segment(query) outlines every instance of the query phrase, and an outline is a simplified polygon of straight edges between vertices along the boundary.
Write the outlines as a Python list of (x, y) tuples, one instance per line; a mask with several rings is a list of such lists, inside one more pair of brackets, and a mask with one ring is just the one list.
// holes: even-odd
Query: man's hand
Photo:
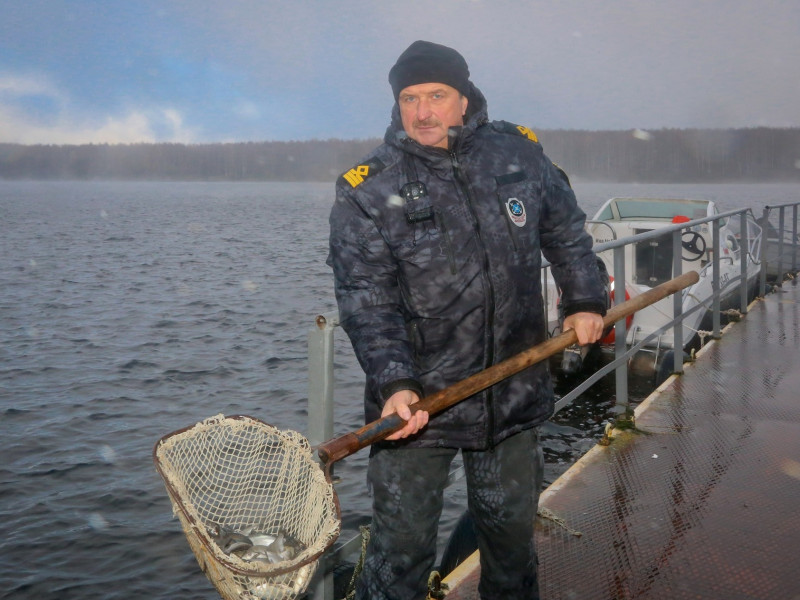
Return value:
[(585, 345), (593, 343), (597, 341), (601, 338), (603, 330), (603, 317), (597, 313), (585, 312), (579, 312), (570, 315), (564, 319), (563, 326), (564, 331), (574, 329), (577, 335), (579, 345)]
[(407, 421), (406, 425), (401, 429), (386, 438), (388, 440), (396, 440), (405, 438), (416, 433), (428, 423), (429, 415), (427, 411), (417, 411), (412, 415), (409, 406), (419, 401), (418, 395), (414, 392), (410, 390), (400, 390), (392, 395), (385, 404), (381, 415), (383, 417), (396, 412), (402, 418)]

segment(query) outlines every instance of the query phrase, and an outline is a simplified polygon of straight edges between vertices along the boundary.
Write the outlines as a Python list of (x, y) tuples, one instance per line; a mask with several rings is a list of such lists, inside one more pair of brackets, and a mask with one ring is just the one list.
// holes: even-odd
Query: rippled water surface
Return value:
[[(306, 337), (315, 315), (336, 309), (327, 265), (327, 215), (332, 199), (332, 184), (210, 183), (0, 182), (0, 437), (4, 454), (0, 466), (0, 597), (54, 599), (217, 598), (189, 550), (151, 459), (153, 446), (162, 435), (216, 414), (251, 414), (280, 427), (305, 431), (307, 386)], [(715, 199), (726, 209), (796, 201), (800, 185), (651, 186), (575, 184), (582, 204), (589, 214), (612, 195), (694, 196)], [(593, 444), (611, 407), (613, 390), (603, 387), (545, 427), (548, 482)], [(337, 341), (336, 435), (361, 426), (361, 375), (344, 338)], [(337, 488), (348, 532), (369, 518), (369, 499), (363, 482), (366, 451), (344, 461), (336, 473), (343, 479)], [(463, 509), (464, 493), (457, 485), (448, 494), (442, 537)]]

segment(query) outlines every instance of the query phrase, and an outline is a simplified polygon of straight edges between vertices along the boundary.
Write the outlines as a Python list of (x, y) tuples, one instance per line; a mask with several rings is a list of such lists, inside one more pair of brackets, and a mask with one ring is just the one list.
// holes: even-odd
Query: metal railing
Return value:
[[(721, 336), (721, 295), (723, 287), (720, 282), (721, 241), (720, 232), (721, 225), (731, 219), (738, 218), (740, 227), (739, 255), (741, 266), (740, 273), (726, 282), (725, 289), (739, 282), (739, 311), (746, 315), (748, 302), (748, 255), (757, 262), (761, 239), (750, 239), (747, 216), (751, 209), (740, 209), (682, 223), (595, 245), (595, 253), (599, 255), (605, 252), (613, 252), (613, 276), (615, 282), (627, 282), (624, 256), (625, 246), (663, 238), (666, 234), (672, 236), (673, 259), (673, 277), (682, 275), (681, 236), (684, 231), (708, 223), (712, 223), (712, 243), (711, 260), (700, 272), (701, 276), (711, 272), (712, 282), (712, 294), (687, 311), (683, 311), (683, 299), (689, 291), (673, 295), (673, 320), (628, 346), (627, 324), (624, 319), (615, 325), (614, 359), (595, 372), (556, 402), (556, 413), (568, 405), (595, 383), (613, 370), (615, 371), (616, 400), (617, 412), (624, 412), (629, 405), (628, 382), (628, 362), (630, 358), (653, 342), (664, 332), (672, 328), (674, 349), (684, 348), (682, 321), (694, 312), (707, 308), (710, 300), (712, 316), (712, 338), (717, 339)], [(683, 353), (676, 351), (673, 355), (673, 373), (683, 373)], [(624, 302), (624, 293), (615, 294), (614, 304)]]
[[(796, 273), (800, 262), (800, 239), (798, 239), (798, 207), (800, 203), (788, 203), (775, 206), (766, 206), (763, 210), (762, 218), (760, 223), (765, 233), (764, 256), (760, 277), (760, 295), (765, 295), (767, 279), (774, 281), (777, 286), (781, 286), (785, 275)], [(791, 208), (791, 217), (787, 220), (787, 213)], [(775, 224), (775, 216), (777, 216), (777, 224)]]
[[(625, 319), (616, 323), (614, 358), (575, 387), (556, 402), (554, 414), (569, 404), (595, 383), (613, 370), (615, 374), (616, 395), (615, 412), (627, 412), (629, 405), (628, 382), (628, 363), (631, 357), (669, 328), (673, 328), (674, 349), (683, 348), (683, 320), (692, 313), (705, 307), (711, 302), (714, 339), (721, 337), (721, 285), (719, 276), (721, 256), (720, 227), (730, 219), (740, 219), (740, 274), (726, 281), (725, 288), (738, 282), (740, 290), (739, 301), (740, 312), (746, 315), (748, 303), (748, 253), (758, 253), (760, 240), (750, 239), (747, 217), (750, 209), (741, 209), (666, 227), (633, 236), (599, 244), (594, 247), (595, 253), (613, 252), (613, 277), (616, 282), (626, 282), (624, 251), (626, 246), (671, 235), (673, 251), (673, 277), (682, 274), (681, 235), (684, 231), (702, 224), (711, 223), (712, 235), (711, 261), (702, 271), (711, 270), (713, 294), (687, 311), (683, 312), (683, 298), (688, 290), (673, 295), (673, 320), (628, 347), (626, 340), (627, 335)], [(333, 437), (334, 375), (333, 370), (334, 332), (339, 323), (338, 312), (318, 316), (308, 333), (309, 379), (308, 422), (307, 437), (313, 446)], [(333, 583), (330, 567), (360, 551), (361, 538), (357, 536), (338, 547), (326, 557), (328, 569), (321, 569), (314, 588), (314, 600), (331, 600), (333, 596)], [(683, 353), (675, 351), (672, 369), (674, 373), (683, 373)], [(448, 482), (453, 482), (463, 475), (463, 469), (455, 469)], [(618, 304), (624, 301), (624, 293), (617, 293), (614, 302)], [(794, 208), (794, 230), (796, 240), (797, 222), (797, 204)], [(550, 266), (545, 262), (543, 269), (543, 275)], [(548, 286), (542, 285), (545, 295)], [(765, 291), (762, 283), (761, 294)]]

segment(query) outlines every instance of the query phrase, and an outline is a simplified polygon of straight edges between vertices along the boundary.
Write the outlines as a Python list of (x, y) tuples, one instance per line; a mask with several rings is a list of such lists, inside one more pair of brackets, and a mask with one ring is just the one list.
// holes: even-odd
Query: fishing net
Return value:
[(191, 548), (203, 571), (225, 600), (274, 600), (296, 598), (304, 593), (317, 567), (319, 557), (337, 538), (340, 526), (338, 502), (331, 484), (314, 458), (307, 440), (297, 432), (279, 430), (257, 419), (245, 416), (227, 417), (217, 415), (186, 429), (164, 436), (154, 447), (154, 460)]

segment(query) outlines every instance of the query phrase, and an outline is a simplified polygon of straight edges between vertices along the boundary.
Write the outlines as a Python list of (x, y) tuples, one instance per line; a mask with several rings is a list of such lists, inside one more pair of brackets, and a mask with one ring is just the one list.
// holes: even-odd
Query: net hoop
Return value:
[[(316, 570), (319, 558), (337, 539), (340, 529), (340, 507), (333, 487), (314, 458), (308, 441), (296, 431), (278, 429), (258, 419), (242, 415), (226, 417), (220, 414), (188, 427), (166, 435), (156, 443), (153, 453), (155, 465), (164, 482), (174, 512), (178, 517), (190, 546), (201, 568), (225, 599), (238, 600), (295, 598), (305, 591)], [(226, 554), (213, 539), (211, 530), (215, 525), (238, 531), (284, 532), (302, 545), (296, 556), (274, 563), (244, 560), (235, 554)]]

